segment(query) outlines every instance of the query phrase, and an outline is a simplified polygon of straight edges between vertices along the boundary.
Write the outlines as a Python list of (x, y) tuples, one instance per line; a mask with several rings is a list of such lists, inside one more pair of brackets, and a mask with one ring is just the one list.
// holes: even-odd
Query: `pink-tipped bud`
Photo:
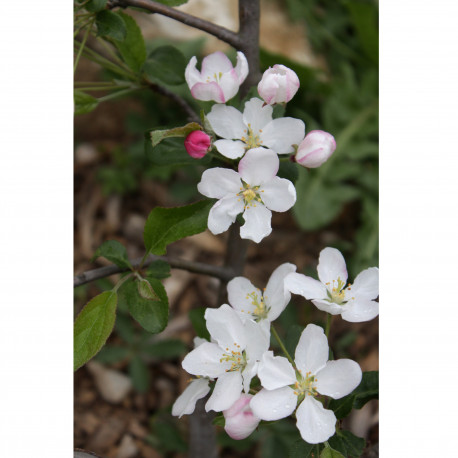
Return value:
[(336, 143), (334, 137), (330, 134), (324, 131), (319, 130), (315, 130), (308, 133), (298, 147), (295, 159), (297, 163), (307, 168), (316, 168), (320, 166), (325, 162), (326, 162), (336, 149)]
[(225, 426), (224, 428), (227, 433), (232, 439), (239, 440), (246, 438), (255, 430), (261, 420), (253, 414), (249, 404), (253, 396), (248, 394), (241, 394), (240, 398), (228, 409), (222, 412), (225, 418)]
[(278, 103), (284, 103), (290, 101), (296, 93), (300, 85), (299, 79), (294, 71), (282, 65), (277, 64), (265, 71), (261, 80), (258, 85), (258, 93), (264, 100), (268, 104), (272, 105)]
[(209, 135), (202, 131), (197, 130), (190, 133), (186, 138), (184, 142), (185, 149), (190, 156), (194, 158), (199, 159), (205, 156), (209, 150), (211, 145), (211, 139)]

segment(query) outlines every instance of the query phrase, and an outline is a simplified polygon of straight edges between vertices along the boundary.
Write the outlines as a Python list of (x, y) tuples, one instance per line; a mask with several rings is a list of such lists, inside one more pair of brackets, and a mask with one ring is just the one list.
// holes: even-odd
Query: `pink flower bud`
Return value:
[(253, 414), (249, 404), (253, 396), (248, 394), (241, 394), (240, 398), (228, 409), (223, 411), (223, 414), (225, 418), (225, 430), (232, 439), (239, 440), (246, 438), (255, 430), (261, 420)]
[(277, 64), (265, 71), (261, 80), (258, 85), (258, 93), (264, 100), (268, 104), (272, 105), (276, 103), (282, 103), (290, 101), (296, 93), (300, 85), (299, 79), (294, 71), (282, 65)]
[(325, 162), (326, 162), (336, 149), (336, 143), (334, 137), (330, 134), (324, 131), (319, 130), (315, 130), (308, 133), (298, 147), (295, 157), (296, 162), (307, 168), (316, 168), (320, 166)]
[(184, 142), (184, 145), (188, 154), (194, 158), (199, 159), (205, 156), (210, 148), (211, 144), (211, 140), (209, 135), (202, 131), (197, 130), (190, 133), (186, 138)]

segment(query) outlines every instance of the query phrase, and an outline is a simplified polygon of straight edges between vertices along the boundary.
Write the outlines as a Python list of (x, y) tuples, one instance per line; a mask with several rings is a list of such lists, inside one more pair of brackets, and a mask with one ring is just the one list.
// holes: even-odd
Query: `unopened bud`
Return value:
[(295, 157), (296, 162), (307, 168), (316, 168), (320, 166), (325, 162), (326, 162), (336, 149), (336, 143), (334, 137), (330, 134), (324, 131), (319, 130), (315, 130), (308, 133), (298, 147)]
[(211, 139), (209, 135), (202, 131), (197, 130), (190, 133), (186, 138), (184, 142), (185, 149), (190, 156), (194, 158), (199, 159), (205, 156), (210, 148), (211, 144)]
[(253, 396), (248, 394), (241, 394), (240, 398), (228, 409), (222, 412), (225, 418), (225, 426), (224, 428), (227, 433), (232, 439), (239, 440), (246, 438), (255, 430), (261, 420), (253, 414), (249, 404)]
[(265, 71), (258, 85), (258, 93), (264, 100), (268, 104), (272, 105), (278, 103), (284, 103), (290, 101), (296, 93), (300, 85), (299, 79), (294, 71), (282, 65), (277, 64)]

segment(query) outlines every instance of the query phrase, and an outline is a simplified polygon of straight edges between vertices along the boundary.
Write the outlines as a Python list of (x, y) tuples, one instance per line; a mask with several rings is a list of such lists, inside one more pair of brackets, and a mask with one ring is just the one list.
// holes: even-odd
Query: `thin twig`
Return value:
[(180, 22), (208, 33), (238, 49), (241, 47), (242, 43), (237, 33), (225, 28), (178, 10), (150, 0), (109, 0), (107, 4), (108, 8), (121, 7), (135, 7), (140, 8), (169, 17)]
[[(235, 275), (231, 268), (210, 265), (208, 264), (163, 256), (150, 255), (142, 267), (146, 267), (156, 260), (162, 260), (168, 263), (171, 267), (211, 276), (218, 278), (226, 282), (230, 280)], [(74, 279), (74, 287), (75, 287), (112, 275), (130, 271), (126, 268), (121, 268), (115, 265), (111, 265), (87, 271), (75, 276)], [(141, 262), (142, 258), (138, 258), (130, 261), (134, 269), (138, 268)]]

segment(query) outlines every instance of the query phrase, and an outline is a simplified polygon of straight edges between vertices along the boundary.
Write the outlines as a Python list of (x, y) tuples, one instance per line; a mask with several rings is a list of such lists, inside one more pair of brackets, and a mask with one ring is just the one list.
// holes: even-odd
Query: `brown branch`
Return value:
[[(234, 274), (231, 268), (215, 266), (199, 262), (189, 261), (181, 259), (172, 258), (165, 256), (160, 256), (150, 255), (142, 266), (146, 267), (156, 260), (162, 260), (168, 263), (171, 267), (211, 276), (218, 278), (226, 282), (233, 278)], [(74, 279), (74, 287), (76, 287), (93, 281), (119, 273), (128, 272), (129, 268), (122, 268), (115, 265), (111, 265), (87, 271), (75, 276)], [(135, 270), (141, 265), (142, 258), (138, 258), (130, 261)]]
[(153, 13), (158, 13), (178, 21), (186, 25), (199, 29), (212, 35), (238, 49), (241, 47), (241, 40), (237, 33), (218, 25), (164, 5), (150, 0), (109, 0), (107, 4), (110, 9), (116, 7), (135, 7), (144, 9)]

